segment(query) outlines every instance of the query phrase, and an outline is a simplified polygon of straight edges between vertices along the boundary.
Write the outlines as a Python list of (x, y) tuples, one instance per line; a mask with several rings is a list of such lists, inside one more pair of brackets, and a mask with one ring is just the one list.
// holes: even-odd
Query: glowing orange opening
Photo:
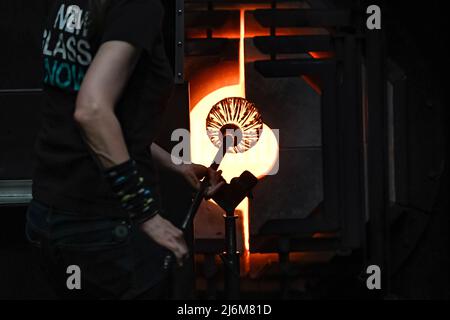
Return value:
[[(210, 140), (207, 134), (206, 125), (206, 119), (213, 106), (223, 99), (233, 97), (246, 98), (245, 83), (245, 9), (240, 9), (239, 67), (237, 71), (232, 65), (228, 72), (220, 72), (216, 77), (208, 73), (208, 79), (201, 83), (203, 95), (194, 99), (196, 103), (192, 109), (190, 115), (191, 131), (191, 147), (192, 161), (198, 163), (208, 166), (211, 162), (213, 156), (217, 153), (217, 148)], [(278, 160), (278, 140), (272, 131), (267, 125), (263, 125), (263, 131), (257, 143), (250, 149), (244, 153), (227, 154), (221, 165), (224, 177), (228, 182), (233, 178), (239, 176), (243, 171), (247, 170), (251, 172), (259, 178), (265, 176), (275, 165)], [(243, 236), (244, 244), (245, 270), (248, 271), (249, 267), (249, 232), (248, 199), (246, 199), (238, 206), (237, 210), (242, 212)], [(238, 84), (231, 84), (238, 79)], [(236, 78), (236, 72), (240, 75)], [(218, 86), (221, 82), (223, 86)]]

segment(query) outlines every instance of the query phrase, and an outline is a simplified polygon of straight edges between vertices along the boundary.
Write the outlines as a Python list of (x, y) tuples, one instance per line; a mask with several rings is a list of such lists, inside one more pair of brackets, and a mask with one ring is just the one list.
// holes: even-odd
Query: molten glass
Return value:
[(231, 98), (225, 98), (213, 106), (206, 119), (206, 127), (208, 136), (212, 143), (217, 147), (221, 147), (223, 139), (223, 134), (230, 133), (235, 136), (235, 146), (229, 150), (235, 153), (242, 153), (247, 151), (254, 146), (258, 142), (263, 130), (263, 121), (261, 115), (254, 104), (243, 98), (235, 97)]

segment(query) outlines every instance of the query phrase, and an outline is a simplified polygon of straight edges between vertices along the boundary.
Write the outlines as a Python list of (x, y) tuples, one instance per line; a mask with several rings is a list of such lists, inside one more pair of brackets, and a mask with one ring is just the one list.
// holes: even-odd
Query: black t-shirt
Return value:
[(126, 143), (131, 156), (137, 163), (141, 173), (149, 184), (156, 185), (157, 181), (149, 148), (158, 130), (161, 116), (172, 87), (173, 79), (172, 71), (165, 53), (162, 32), (163, 7), (159, 0), (112, 0), (105, 13), (102, 31), (94, 33), (89, 30), (89, 0), (58, 0), (51, 11), (43, 39), (44, 89), (46, 97), (46, 103), (43, 113), (43, 124), (36, 143), (36, 164), (33, 182), (33, 194), (34, 198), (60, 209), (92, 214), (123, 215), (122, 210), (113, 195), (109, 186), (104, 179), (100, 168), (83, 138), (80, 129), (74, 121), (75, 101), (82, 81), (91, 62), (102, 43), (115, 40), (127, 42), (143, 50), (136, 68), (127, 85), (115, 111), (123, 130)]

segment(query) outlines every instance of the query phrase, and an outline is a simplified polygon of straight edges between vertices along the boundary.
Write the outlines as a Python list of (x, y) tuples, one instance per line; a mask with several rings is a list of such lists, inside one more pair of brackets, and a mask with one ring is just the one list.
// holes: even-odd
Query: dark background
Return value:
[[(412, 206), (425, 214), (429, 219), (417, 244), (411, 255), (393, 277), (393, 290), (409, 298), (432, 298), (437, 299), (450, 297), (449, 285), (450, 255), (449, 239), (450, 229), (448, 195), (449, 186), (448, 159), (448, 93), (447, 52), (449, 23), (448, 12), (445, 8), (445, 1), (432, 0), (421, 4), (404, 1), (381, 1), (384, 17), (384, 26), (387, 38), (388, 54), (404, 71), (408, 78), (409, 140), (408, 152), (410, 175), (410, 189)], [(434, 180), (433, 187), (428, 188), (427, 183)]]

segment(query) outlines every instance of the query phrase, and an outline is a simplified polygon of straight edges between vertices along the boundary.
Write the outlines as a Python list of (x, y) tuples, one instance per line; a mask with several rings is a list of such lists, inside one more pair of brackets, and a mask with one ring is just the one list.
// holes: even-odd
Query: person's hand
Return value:
[(210, 198), (218, 192), (221, 187), (225, 184), (225, 180), (223, 179), (221, 170), (217, 171), (206, 167), (202, 165), (194, 164), (183, 164), (179, 166), (178, 171), (188, 182), (191, 186), (197, 190), (199, 189), (201, 184), (200, 180), (207, 176), (210, 185), (206, 191), (206, 197)]
[(188, 249), (182, 231), (174, 226), (172, 223), (158, 215), (148, 220), (141, 225), (141, 230), (157, 243), (171, 251), (175, 256), (177, 260), (178, 265), (182, 266), (184, 261), (188, 256)]

